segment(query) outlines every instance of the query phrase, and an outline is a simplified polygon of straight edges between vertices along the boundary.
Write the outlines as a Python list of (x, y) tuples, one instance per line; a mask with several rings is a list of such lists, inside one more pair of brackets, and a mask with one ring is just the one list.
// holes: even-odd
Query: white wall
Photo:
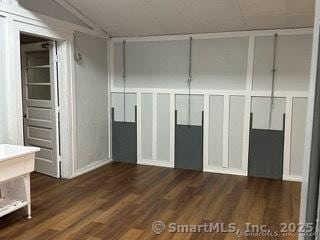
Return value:
[[(186, 87), (187, 65), (187, 57), (188, 41), (168, 41), (162, 42), (158, 41), (156, 42), (145, 42), (141, 43), (137, 42), (130, 42), (126, 43), (126, 71), (127, 75), (126, 82), (127, 87), (144, 88), (154, 87), (163, 88), (167, 88), (169, 86), (176, 88), (181, 88)], [(123, 43), (117, 43), (114, 47), (115, 49), (114, 54), (114, 62), (115, 60), (114, 69), (115, 85), (118, 87), (122, 87), (123, 63)]]
[[(308, 83), (310, 71), (312, 44), (312, 35), (302, 34), (304, 35), (298, 35), (290, 36), (286, 35), (278, 36), (277, 41), (275, 61), (275, 67), (276, 71), (275, 76), (275, 90), (308, 91)], [(273, 64), (274, 36), (262, 36), (256, 38), (255, 45), (255, 53), (253, 90), (270, 90), (272, 82), (272, 74), (270, 74)]]
[[(5, 42), (5, 34), (0, 34), (0, 143), (8, 143), (8, 133), (7, 116), (6, 111), (7, 113), (7, 92), (6, 75), (5, 77), (6, 71), (6, 66), (5, 61), (6, 63)], [(1, 17), (0, 18), (0, 33), (4, 33), (5, 31), (5, 18)]]
[(78, 63), (75, 64), (75, 94), (76, 116), (77, 155), (76, 168), (78, 170), (96, 162), (107, 159), (109, 155), (108, 124), (108, 90), (107, 47), (107, 43), (105, 39), (98, 38), (86, 35), (82, 33), (76, 33), (75, 38), (75, 45), (76, 51), (80, 52), (82, 56), (82, 60)]

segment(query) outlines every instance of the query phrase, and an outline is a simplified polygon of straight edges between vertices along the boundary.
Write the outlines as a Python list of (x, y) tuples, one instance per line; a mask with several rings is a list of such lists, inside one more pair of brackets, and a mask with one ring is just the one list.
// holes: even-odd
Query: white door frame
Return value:
[(74, 174), (75, 146), (75, 129), (74, 125), (75, 120), (74, 109), (74, 70), (73, 47), (73, 32), (31, 25), (27, 23), (19, 22), (10, 17), (7, 17), (6, 42), (7, 49), (6, 56), (6, 69), (8, 85), (8, 123), (9, 139), (10, 143), (15, 144), (23, 145), (23, 135), (22, 92), (20, 46), (20, 33), (30, 34), (58, 41), (57, 47), (60, 64), (59, 65), (59, 86), (60, 108), (60, 123), (61, 155), (61, 168), (62, 166), (61, 176), (65, 178), (72, 178)]

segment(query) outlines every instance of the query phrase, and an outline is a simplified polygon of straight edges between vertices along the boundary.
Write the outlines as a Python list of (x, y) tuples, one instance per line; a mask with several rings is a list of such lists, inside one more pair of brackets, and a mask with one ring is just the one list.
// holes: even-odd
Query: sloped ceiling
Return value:
[(113, 37), (134, 36), (142, 36), (172, 34), (200, 33), (245, 30), (285, 28), (290, 28), (309, 27), (313, 25), (314, 11), (315, 5), (314, 0), (89, 0), (66, 0), (72, 5), (96, 23), (106, 31)]
[(36, 0), (18, 0), (19, 6), (26, 9), (42, 14), (55, 18), (59, 19), (85, 27), (90, 27), (67, 10), (53, 0), (40, 0), (42, 1)]

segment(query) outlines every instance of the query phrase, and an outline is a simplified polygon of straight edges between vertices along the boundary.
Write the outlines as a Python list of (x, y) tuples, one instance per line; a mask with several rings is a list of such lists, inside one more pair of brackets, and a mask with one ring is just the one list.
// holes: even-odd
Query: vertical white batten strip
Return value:
[(172, 167), (174, 167), (175, 155), (175, 95), (174, 93), (170, 93), (170, 162)]
[[(242, 170), (247, 174), (248, 163), (249, 157), (249, 146), (250, 130), (250, 126), (251, 104), (251, 96), (246, 94), (245, 99), (244, 119), (243, 132), (242, 157)], [(255, 48), (255, 36), (250, 34), (249, 39), (249, 45), (248, 49), (247, 66), (246, 86), (246, 90), (249, 92), (252, 91), (253, 85), (254, 62)]]
[(142, 161), (142, 143), (141, 145), (142, 139), (142, 135), (141, 120), (142, 122), (141, 115), (141, 92), (137, 92), (137, 127), (137, 162), (139, 165)]
[(224, 106), (223, 125), (223, 166), (224, 168), (228, 168), (229, 166), (229, 128), (230, 103), (230, 95), (225, 95), (224, 98)]
[(158, 110), (158, 93), (154, 92), (153, 93), (153, 122), (152, 139), (152, 160), (157, 160), (157, 128), (158, 120), (157, 122)]
[(108, 156), (110, 160), (112, 157), (112, 115), (111, 110), (112, 106), (111, 85), (111, 79), (112, 79), (111, 75), (113, 74), (112, 61), (113, 57), (113, 53), (112, 48), (113, 50), (113, 45), (110, 40), (107, 40), (107, 44), (108, 64), (108, 77), (107, 81), (108, 81), (107, 91), (108, 105), (107, 103), (108, 109), (108, 131), (109, 137), (108, 135), (109, 142), (108, 149), (109, 147), (109, 152)]
[(284, 128), (285, 133), (284, 140), (284, 147), (283, 166), (283, 176), (285, 177), (290, 176), (290, 170), (291, 150), (291, 138), (292, 118), (292, 114), (293, 102), (293, 98), (291, 97), (287, 97), (286, 99), (285, 126), (285, 130)]
[(9, 143), (13, 143), (14, 136), (13, 132), (15, 128), (13, 126), (13, 120), (14, 112), (12, 106), (13, 105), (11, 101), (10, 94), (13, 89), (11, 86), (11, 81), (10, 81), (12, 73), (11, 70), (12, 63), (11, 65), (10, 49), (12, 49), (12, 44), (10, 40), (10, 36), (13, 23), (13, 19), (10, 17), (6, 17), (5, 24), (5, 33), (4, 31), (5, 37), (5, 46), (6, 46), (4, 51), (5, 53), (5, 72), (6, 90), (7, 108), (7, 115), (8, 139)]
[(114, 43), (111, 42), (110, 45), (110, 74), (111, 90), (115, 89), (114, 82), (114, 66), (115, 68), (114, 61)]
[(204, 97), (204, 109), (203, 134), (203, 169), (206, 171), (208, 169), (209, 165), (209, 123), (210, 105), (210, 96), (209, 94), (205, 94)]
[(247, 67), (246, 84), (246, 89), (247, 91), (251, 91), (252, 90), (253, 82), (254, 63), (255, 45), (255, 37), (254, 35), (250, 35), (249, 38), (248, 56), (247, 59)]
[(244, 119), (243, 133), (242, 156), (242, 169), (246, 174), (247, 175), (248, 164), (249, 158), (249, 150), (250, 130), (250, 126), (251, 106), (251, 97), (249, 96), (245, 96), (245, 100)]

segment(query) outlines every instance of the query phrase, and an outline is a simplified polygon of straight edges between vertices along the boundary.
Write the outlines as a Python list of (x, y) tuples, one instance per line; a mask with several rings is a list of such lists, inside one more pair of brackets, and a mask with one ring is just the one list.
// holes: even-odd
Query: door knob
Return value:
[(25, 115), (24, 113), (23, 118), (25, 118), (26, 120), (27, 116), (26, 113)]

